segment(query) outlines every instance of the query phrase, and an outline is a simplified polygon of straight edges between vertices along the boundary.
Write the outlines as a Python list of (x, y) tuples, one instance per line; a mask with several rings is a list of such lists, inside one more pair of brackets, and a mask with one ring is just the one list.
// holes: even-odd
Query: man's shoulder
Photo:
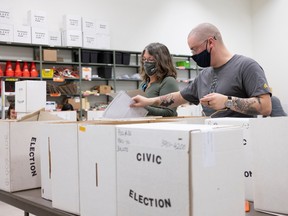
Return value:
[(250, 57), (238, 54), (236, 54), (231, 58), (234, 59), (236, 61), (243, 62), (244, 63), (248, 63), (255, 62), (255, 60)]

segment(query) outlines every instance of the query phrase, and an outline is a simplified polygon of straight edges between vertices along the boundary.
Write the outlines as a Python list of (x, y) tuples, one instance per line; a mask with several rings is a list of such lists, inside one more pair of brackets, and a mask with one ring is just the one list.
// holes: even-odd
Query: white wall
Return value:
[(288, 69), (286, 64), (288, 61), (287, 46), (288, 48), (288, 28), (286, 20), (288, 19), (288, 15), (287, 11), (288, 5), (288, 0), (253, 0), (252, 23), (253, 21), (253, 52), (254, 56), (263, 67), (267, 76), (269, 84), (272, 88), (274, 94), (280, 98), (284, 107), (288, 110), (288, 98), (286, 81), (288, 80)]
[(175, 54), (190, 54), (186, 39), (189, 32), (194, 26), (201, 22), (211, 22), (217, 25), (221, 30), (227, 45), (231, 51), (251, 56), (252, 52), (252, 48), (250, 0), (219, 0), (215, 1), (207, 0), (156, 0), (147, 0), (143, 1), (137, 0), (84, 0), (80, 1), (62, 0), (44, 0), (31, 0), (25, 1), (13, 0), (6, 1), (2, 6), (13, 9), (15, 15), (14, 20), (15, 23), (22, 24), (26, 18), (27, 11), (31, 9), (46, 11), (48, 14), (48, 27), (51, 31), (60, 29), (63, 14), (72, 14), (91, 17), (101, 20), (109, 21), (111, 25), (111, 49), (142, 51), (145, 46), (151, 42), (161, 42), (168, 46), (171, 52)]

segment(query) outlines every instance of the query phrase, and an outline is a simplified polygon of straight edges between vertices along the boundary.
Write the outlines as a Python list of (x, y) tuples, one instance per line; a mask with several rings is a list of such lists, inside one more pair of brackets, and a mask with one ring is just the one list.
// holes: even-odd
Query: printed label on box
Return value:
[(11, 42), (13, 41), (13, 26), (11, 25), (1, 24), (0, 31), (0, 41)]
[(14, 24), (12, 22), (12, 14), (10, 10), (8, 9), (0, 8), (0, 23)]

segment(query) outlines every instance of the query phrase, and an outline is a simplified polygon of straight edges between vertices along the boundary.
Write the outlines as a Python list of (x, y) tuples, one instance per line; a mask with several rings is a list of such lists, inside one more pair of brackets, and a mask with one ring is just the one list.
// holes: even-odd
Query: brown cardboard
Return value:
[(97, 86), (97, 88), (96, 88), (100, 94), (106, 94), (111, 93), (111, 86), (107, 85), (99, 85), (101, 86)]
[(74, 110), (79, 110), (80, 108), (80, 99), (70, 98), (69, 100), (68, 98), (68, 103), (69, 103), (73, 106)]
[(56, 62), (57, 60), (57, 50), (44, 49), (43, 52), (43, 61), (52, 61)]

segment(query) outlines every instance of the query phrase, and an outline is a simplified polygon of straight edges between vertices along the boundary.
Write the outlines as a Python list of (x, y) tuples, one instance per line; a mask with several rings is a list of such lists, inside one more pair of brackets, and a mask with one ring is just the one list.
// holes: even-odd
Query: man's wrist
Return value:
[(231, 109), (231, 108), (233, 105), (232, 96), (227, 96), (227, 99), (225, 103), (225, 107), (229, 109)]

